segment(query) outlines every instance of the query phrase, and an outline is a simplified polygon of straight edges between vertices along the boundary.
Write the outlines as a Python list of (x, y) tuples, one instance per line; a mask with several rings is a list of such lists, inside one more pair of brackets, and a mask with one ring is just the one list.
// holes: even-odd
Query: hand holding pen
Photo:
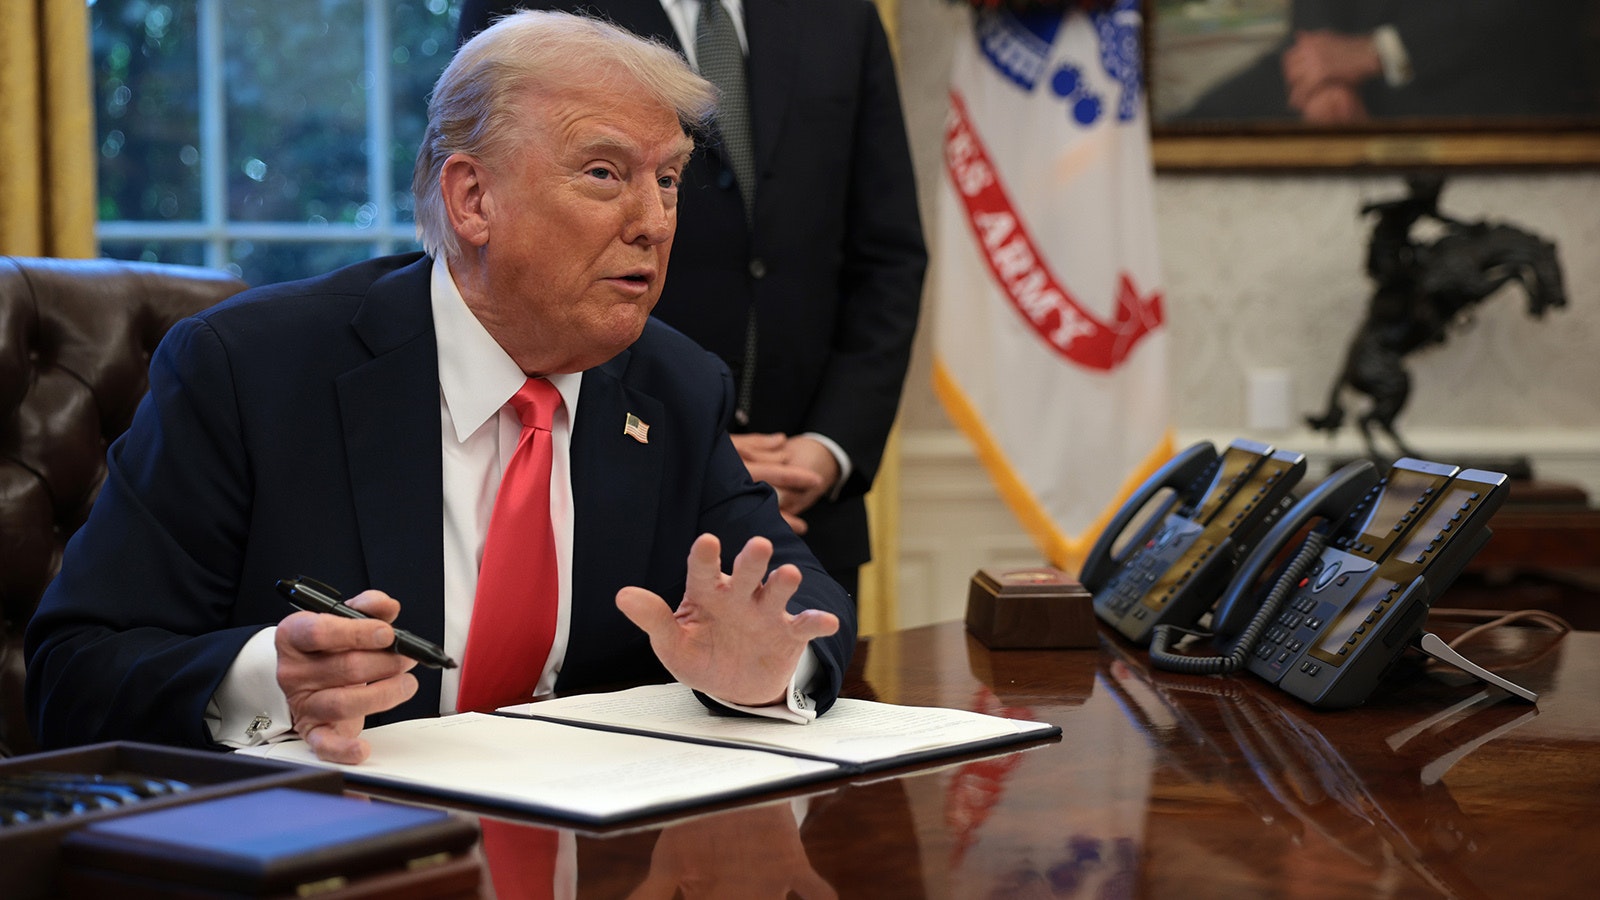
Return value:
[[(342, 602), (342, 594), (329, 586), (304, 576), (276, 581), (277, 590), (297, 607), (307, 611), (337, 615), (348, 618), (365, 619), (371, 617)], [(394, 627), (395, 642), (389, 649), (413, 659), (430, 668), (456, 668), (457, 664), (441, 647), (400, 628)]]
[[(320, 758), (334, 763), (358, 764), (370, 756), (371, 745), (360, 736), (368, 716), (392, 709), (417, 695), (420, 685), (411, 669), (420, 663), (400, 651), (426, 652), (401, 638), (402, 631), (392, 626), (400, 611), (400, 602), (378, 589), (363, 591), (346, 604), (335, 590), (302, 577), (278, 582), (278, 590), (303, 611), (284, 617), (275, 630), (274, 643), (277, 655), (276, 679), (289, 706), (289, 726)], [(262, 730), (279, 729), (285, 723), (269, 721)], [(441, 665), (449, 661), (440, 654)]]

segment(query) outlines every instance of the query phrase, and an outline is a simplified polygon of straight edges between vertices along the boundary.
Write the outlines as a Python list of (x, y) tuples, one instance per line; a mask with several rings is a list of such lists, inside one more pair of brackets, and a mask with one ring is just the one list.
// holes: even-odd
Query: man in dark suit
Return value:
[[(242, 746), (294, 730), (325, 758), (352, 763), (366, 757), (363, 724), (455, 711), (458, 672), (421, 670), (388, 648), (394, 623), (463, 656), (495, 493), (523, 428), (507, 398), (539, 380), (559, 391), (548, 489), (557, 561), (551, 609), (557, 630), (542, 668), (530, 663), (527, 696), (671, 676), (700, 691), (707, 704), (804, 721), (836, 698), (855, 639), (851, 603), (783, 522), (770, 488), (752, 482), (725, 431), (733, 409), (731, 376), (718, 360), (648, 316), (659, 293), (674, 232), (679, 181), (693, 144), (681, 125), (710, 115), (713, 91), (672, 53), (590, 19), (533, 12), (508, 20), (462, 49), (437, 84), (413, 185), (425, 254), (378, 259), (311, 280), (251, 290), (175, 327), (151, 363), (151, 390), (128, 433), (111, 449), (106, 484), (27, 631), (28, 699), (37, 737), (47, 747), (122, 738), (199, 746)], [(274, 582), (303, 573), (360, 594), (349, 601), (373, 620), (287, 611)]]
[[(716, 135), (701, 145), (685, 173), (679, 231), (667, 284), (655, 314), (728, 362), (739, 385), (734, 441), (754, 476), (775, 486), (786, 516), (832, 576), (854, 592), (859, 567), (871, 556), (864, 496), (873, 483), (898, 405), (915, 331), (926, 259), (912, 167), (891, 54), (879, 16), (870, 0), (726, 0), (723, 5), (743, 34), (755, 184), (739, 184), (727, 145)], [(467, 38), (507, 11), (525, 6), (594, 13), (686, 53), (707, 74), (695, 48), (700, 0), (465, 0), (459, 32)]]

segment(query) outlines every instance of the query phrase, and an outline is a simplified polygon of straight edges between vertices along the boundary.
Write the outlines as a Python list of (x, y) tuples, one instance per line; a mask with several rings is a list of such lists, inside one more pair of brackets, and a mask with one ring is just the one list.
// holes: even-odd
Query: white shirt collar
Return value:
[[(449, 411), (457, 439), (463, 442), (493, 417), (526, 382), (526, 376), (465, 304), (443, 257), (434, 259), (431, 275), (431, 306), (435, 329), (442, 400)], [(582, 376), (582, 372), (549, 376), (549, 380), (562, 395), (569, 422), (574, 421)]]
[[(688, 62), (698, 71), (698, 65), (695, 39), (699, 13), (702, 0), (659, 0), (673, 26)], [(743, 17), (742, 2), (723, 2), (723, 6), (728, 12), (744, 50), (748, 55), (748, 42)]]

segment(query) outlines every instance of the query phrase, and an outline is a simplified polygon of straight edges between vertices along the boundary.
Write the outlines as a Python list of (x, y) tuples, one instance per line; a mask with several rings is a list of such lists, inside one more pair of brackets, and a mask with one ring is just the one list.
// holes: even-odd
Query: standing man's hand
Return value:
[(395, 642), (391, 623), (399, 613), (400, 603), (382, 592), (368, 590), (349, 600), (349, 605), (374, 618), (358, 619), (301, 611), (283, 618), (276, 630), (275, 644), (278, 655), (277, 680), (289, 703), (294, 730), (322, 760), (351, 764), (363, 762), (370, 753), (370, 746), (360, 736), (366, 715), (390, 709), (410, 698), (418, 689), (417, 679), (408, 672), (417, 662), (387, 649)]
[(813, 609), (792, 616), (785, 607), (801, 582), (801, 572), (793, 565), (784, 565), (766, 574), (773, 552), (771, 542), (761, 536), (750, 539), (735, 560), (731, 575), (721, 572), (719, 539), (704, 533), (693, 543), (688, 560), (685, 595), (676, 612), (657, 594), (639, 587), (624, 587), (615, 598), (618, 608), (649, 636), (654, 653), (677, 681), (727, 703), (753, 707), (782, 703), (808, 641), (836, 633), (840, 623), (834, 614)]
[(777, 493), (781, 513), (797, 534), (805, 534), (808, 525), (800, 516), (835, 486), (840, 474), (838, 461), (826, 446), (812, 438), (801, 436), (790, 438), (780, 433), (766, 434), (741, 434), (732, 436), (735, 447), (754, 480), (765, 482), (773, 487)]

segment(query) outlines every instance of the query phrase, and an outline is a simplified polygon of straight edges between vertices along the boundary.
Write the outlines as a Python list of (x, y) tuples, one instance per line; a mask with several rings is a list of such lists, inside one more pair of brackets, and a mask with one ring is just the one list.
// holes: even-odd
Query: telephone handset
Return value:
[[(1126, 566), (1136, 547), (1142, 544), (1161, 523), (1171, 504), (1149, 519), (1140, 533), (1128, 539), (1120, 556), (1113, 555), (1113, 547), (1143, 508), (1163, 489), (1189, 489), (1207, 469), (1217, 464), (1218, 455), (1211, 442), (1203, 441), (1191, 446), (1172, 457), (1145, 481), (1113, 516), (1088, 553), (1079, 575), (1079, 581), (1092, 592), (1098, 593), (1116, 573), (1118, 567)], [(1173, 497), (1171, 503), (1181, 501), (1183, 497)]]
[(1217, 642), (1236, 644), (1263, 603), (1252, 604), (1246, 601), (1254, 596), (1256, 582), (1268, 565), (1278, 559), (1287, 543), (1316, 520), (1321, 520), (1307, 535), (1299, 554), (1289, 560), (1277, 577), (1278, 582), (1305, 577), (1305, 572), (1315, 566), (1323, 548), (1332, 541), (1332, 532), (1360, 513), (1380, 483), (1380, 478), (1374, 464), (1365, 460), (1357, 460), (1346, 465), (1317, 485), (1280, 519), (1240, 566), (1233, 580), (1219, 600), (1212, 618), (1211, 627)]
[[(1486, 523), (1505, 499), (1507, 478), (1503, 474), (1408, 458), (1395, 462), (1381, 480), (1369, 462), (1352, 463), (1328, 478), (1283, 517), (1244, 563), (1219, 604), (1212, 623), (1218, 644), (1229, 648), (1229, 659), (1313, 706), (1337, 708), (1361, 704), (1391, 665), (1418, 636), (1434, 597), (1450, 584), (1491, 535)], [(1313, 518), (1322, 518), (1263, 596), (1254, 582)], [(1151, 653), (1156, 666), (1170, 662), (1163, 643)]]
[[(1209, 610), (1237, 564), (1286, 505), (1292, 489), (1305, 472), (1305, 457), (1291, 451), (1277, 451), (1269, 445), (1239, 438), (1218, 455), (1210, 442), (1199, 442), (1174, 457), (1153, 474), (1116, 513), (1090, 550), (1078, 579), (1093, 593), (1095, 614), (1135, 643), (1147, 643), (1153, 628), (1161, 624), (1191, 625)], [(1173, 493), (1151, 513), (1133, 536), (1123, 534), (1163, 489)], [(1120, 556), (1113, 552), (1119, 541), (1123, 547)]]

